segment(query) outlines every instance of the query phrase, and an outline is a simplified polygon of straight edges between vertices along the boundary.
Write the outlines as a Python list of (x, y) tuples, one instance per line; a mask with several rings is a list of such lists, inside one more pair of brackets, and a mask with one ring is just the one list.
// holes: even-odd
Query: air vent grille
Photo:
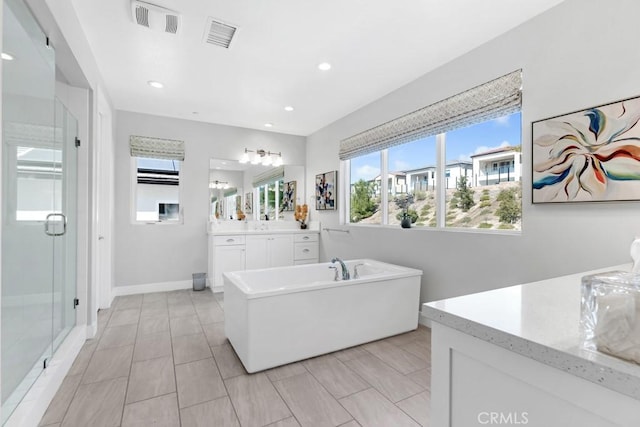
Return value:
[(165, 32), (169, 33), (176, 34), (178, 30), (178, 17), (175, 15), (171, 15), (167, 14), (166, 17), (166, 23)]
[(143, 6), (139, 5), (135, 7), (135, 17), (137, 24), (147, 27), (149, 27), (149, 9)]
[(172, 10), (153, 4), (138, 0), (131, 0), (133, 19), (135, 23), (150, 29), (176, 35), (179, 31), (181, 24), (180, 14)]
[(207, 23), (204, 40), (207, 43), (219, 46), (225, 48), (229, 48), (233, 38), (237, 30), (237, 27), (223, 23), (209, 16)]

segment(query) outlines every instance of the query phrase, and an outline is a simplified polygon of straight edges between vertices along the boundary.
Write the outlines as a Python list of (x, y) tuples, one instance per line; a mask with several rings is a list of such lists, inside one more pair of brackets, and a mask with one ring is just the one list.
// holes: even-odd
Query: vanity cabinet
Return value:
[(306, 233), (304, 234), (298, 234), (294, 236), (294, 265), (298, 265), (316, 263), (319, 261), (319, 235), (316, 233)]
[(209, 258), (208, 267), (209, 287), (214, 288), (220, 288), (224, 285), (222, 273), (226, 272), (315, 263), (319, 262), (319, 232), (298, 232), (276, 233), (259, 233), (217, 234), (209, 235)]
[(241, 235), (234, 235), (232, 236), (211, 236), (209, 244), (209, 270), (208, 275), (210, 279), (213, 277), (213, 282), (209, 285), (222, 286), (223, 282), (222, 274), (225, 272), (236, 271), (245, 269), (246, 259), (245, 236)]
[(279, 235), (250, 235), (246, 237), (246, 270), (285, 266), (293, 265), (294, 258), (293, 249), (293, 236), (290, 234), (283, 234)]

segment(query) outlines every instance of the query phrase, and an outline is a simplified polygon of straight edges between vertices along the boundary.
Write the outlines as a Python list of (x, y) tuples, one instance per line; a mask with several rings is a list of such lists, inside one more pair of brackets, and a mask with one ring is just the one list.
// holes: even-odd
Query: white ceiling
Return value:
[[(179, 12), (182, 16), (182, 28), (177, 36), (147, 29), (132, 22), (130, 0), (72, 0), (116, 109), (300, 135), (308, 135), (531, 18), (563, 0), (241, 0), (148, 0), (153, 3)], [(206, 19), (210, 16), (239, 27), (230, 50), (203, 43)], [(323, 61), (331, 62), (333, 68), (326, 72), (319, 71), (316, 66)], [(149, 80), (164, 82), (166, 88), (159, 90), (146, 85)], [(296, 108), (293, 112), (283, 111), (287, 104)], [(263, 127), (266, 122), (274, 123), (270, 130)]]

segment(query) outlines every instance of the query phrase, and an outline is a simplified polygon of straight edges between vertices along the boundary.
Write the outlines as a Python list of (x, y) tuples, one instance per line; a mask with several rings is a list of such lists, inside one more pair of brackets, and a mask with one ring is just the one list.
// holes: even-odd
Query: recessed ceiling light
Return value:
[(159, 89), (164, 87), (164, 84), (160, 83), (162, 82), (154, 81), (148, 81), (148, 84), (152, 87), (157, 88)]
[(331, 64), (327, 63), (328, 62), (323, 62), (318, 65), (318, 69), (322, 71), (326, 71), (331, 69)]
[(10, 54), (3, 52), (1, 54), (1, 58), (4, 60), (10, 61), (14, 59), (14, 57)]
[(274, 127), (273, 126), (273, 124), (271, 123), (265, 123), (264, 126), (268, 128)]
[(284, 110), (290, 112), (294, 110), (295, 109), (291, 106), (286, 106), (285, 105)]

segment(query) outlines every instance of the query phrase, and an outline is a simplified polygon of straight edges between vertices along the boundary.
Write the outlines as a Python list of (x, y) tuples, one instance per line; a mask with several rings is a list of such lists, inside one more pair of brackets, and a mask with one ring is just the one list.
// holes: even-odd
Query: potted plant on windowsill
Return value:
[(415, 210), (409, 209), (410, 206), (413, 202), (413, 195), (408, 194), (398, 197), (395, 200), (396, 206), (402, 209), (395, 217), (400, 220), (400, 224), (402, 228), (411, 228), (411, 225), (417, 221), (418, 216)]

